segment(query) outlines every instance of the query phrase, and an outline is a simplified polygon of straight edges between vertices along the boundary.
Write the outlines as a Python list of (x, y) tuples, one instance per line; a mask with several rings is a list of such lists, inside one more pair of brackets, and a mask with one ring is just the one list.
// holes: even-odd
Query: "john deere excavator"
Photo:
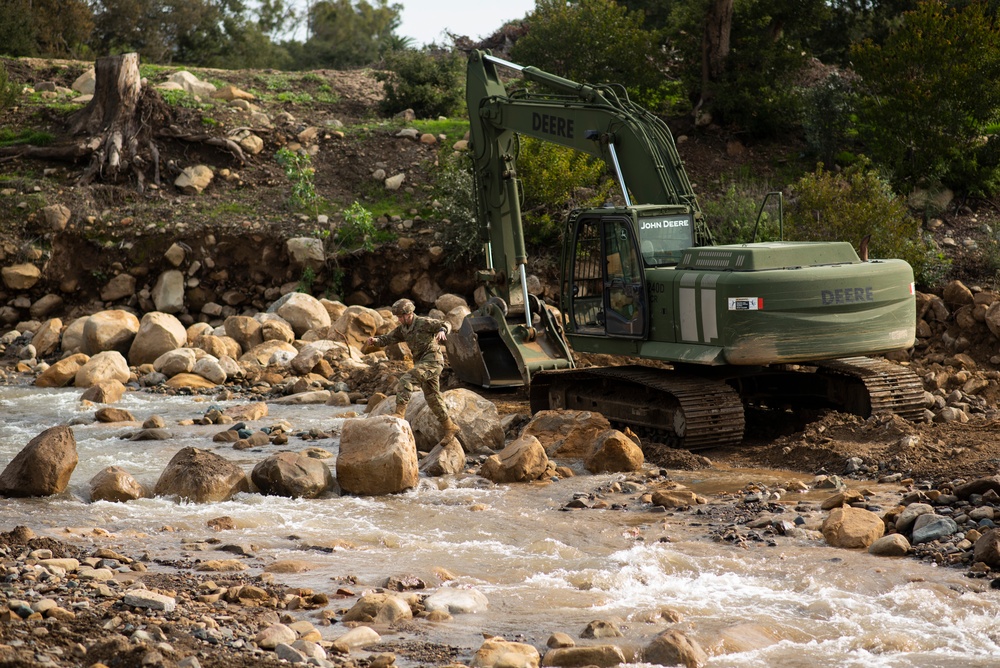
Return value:
[[(923, 390), (919, 378), (905, 368), (872, 355), (911, 347), (915, 336), (914, 282), (911, 268), (904, 260), (862, 260), (849, 242), (777, 242), (713, 245), (670, 131), (659, 118), (629, 101), (621, 86), (580, 84), (477, 51), (468, 60), (467, 97), (478, 221), (486, 250), (487, 267), (478, 274), (490, 297), (448, 340), (449, 363), (460, 380), (484, 388), (529, 385), (532, 411), (559, 408), (600, 411), (613, 422), (658, 432), (678, 446), (693, 449), (737, 444), (743, 439), (745, 406), (834, 407), (864, 416), (887, 410), (915, 420), (922, 415)], [(621, 189), (624, 205), (572, 211), (564, 227), (558, 317), (529, 291), (517, 169), (518, 134), (566, 146), (603, 159)], [(576, 368), (572, 350), (670, 363)], [(542, 86), (545, 92), (507, 91), (496, 68), (513, 68), (523, 80)]]

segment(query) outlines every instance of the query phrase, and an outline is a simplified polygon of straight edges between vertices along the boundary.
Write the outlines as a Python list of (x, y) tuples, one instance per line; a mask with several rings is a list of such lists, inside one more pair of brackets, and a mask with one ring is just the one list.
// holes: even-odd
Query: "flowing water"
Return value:
[[(625, 637), (604, 641), (638, 649), (670, 625), (660, 614), (667, 608), (683, 616), (675, 626), (697, 639), (710, 654), (710, 667), (1000, 667), (1000, 593), (964, 576), (964, 571), (934, 567), (911, 559), (875, 558), (863, 552), (834, 549), (807, 538), (781, 538), (776, 546), (745, 549), (709, 539), (691, 514), (617, 510), (561, 511), (576, 492), (590, 492), (617, 477), (583, 475), (549, 484), (494, 486), (474, 476), (422, 480), (417, 489), (389, 497), (300, 500), (245, 494), (225, 503), (191, 504), (153, 498), (122, 504), (85, 502), (90, 478), (107, 465), (121, 466), (150, 488), (175, 452), (186, 445), (209, 449), (241, 465), (247, 472), (276, 446), (242, 453), (210, 439), (220, 426), (177, 426), (177, 421), (201, 416), (210, 404), (197, 398), (130, 393), (118, 405), (143, 420), (154, 413), (163, 416), (174, 439), (133, 442), (120, 438), (138, 427), (92, 423), (93, 408), (79, 407), (79, 391), (8, 387), (0, 389), (5, 426), (0, 435), (0, 466), (4, 466), (33, 437), (48, 427), (82, 418), (74, 428), (80, 461), (66, 493), (52, 499), (0, 500), (3, 532), (21, 524), (57, 538), (83, 540), (98, 526), (113, 534), (102, 541), (130, 555), (147, 553), (152, 560), (174, 558), (220, 559), (233, 557), (197, 542), (210, 538), (255, 546), (255, 556), (247, 561), (254, 573), (276, 559), (308, 560), (317, 567), (305, 573), (277, 576), (282, 583), (332, 593), (347, 582), (353, 591), (380, 586), (389, 575), (416, 575), (432, 586), (474, 587), (489, 597), (489, 610), (438, 623), (415, 620), (421, 639), (464, 648), (459, 660), (468, 661), (486, 633), (521, 640), (543, 649), (549, 634), (559, 631), (576, 638), (591, 620), (617, 620)], [(671, 472), (671, 477), (705, 494), (738, 489), (751, 480), (771, 484), (804, 476), (780, 472)], [(324, 406), (273, 406), (259, 427), (286, 419), (298, 432), (316, 428), (337, 433), (341, 422)], [(205, 523), (219, 516), (233, 517), (238, 529), (215, 534)], [(293, 437), (287, 448), (318, 446), (336, 453), (337, 439), (306, 442)], [(320, 628), (327, 639), (334, 639), (345, 629), (337, 625)], [(330, 551), (302, 550), (303, 545), (340, 546)], [(455, 578), (442, 584), (440, 568)]]

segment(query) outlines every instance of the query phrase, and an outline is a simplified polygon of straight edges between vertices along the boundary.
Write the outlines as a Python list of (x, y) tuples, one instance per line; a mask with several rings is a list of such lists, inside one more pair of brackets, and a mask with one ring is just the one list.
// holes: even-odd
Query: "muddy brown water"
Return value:
[[(7, 387), (0, 389), (4, 426), (0, 439), (0, 465), (5, 465), (33, 436), (48, 427), (73, 421), (80, 459), (67, 492), (53, 499), (0, 499), (3, 532), (23, 523), (41, 534), (90, 546), (107, 545), (131, 556), (148, 555), (151, 570), (168, 569), (157, 562), (233, 558), (217, 549), (226, 544), (252, 545), (253, 555), (243, 560), (254, 574), (279, 559), (306, 560), (313, 568), (303, 573), (276, 576), (280, 582), (331, 594), (346, 583), (356, 593), (381, 586), (390, 575), (415, 575), (428, 584), (428, 593), (439, 587), (475, 588), (490, 600), (487, 611), (456, 615), (448, 622), (413, 621), (402, 631), (384, 630), (384, 641), (414, 639), (456, 646), (467, 663), (487, 633), (530, 643), (542, 650), (552, 632), (565, 632), (582, 644), (608, 641), (636, 651), (665, 629), (678, 628), (696, 639), (711, 656), (708, 666), (986, 667), (1000, 665), (1000, 593), (954, 569), (939, 568), (911, 559), (876, 558), (864, 552), (830, 548), (808, 531), (745, 547), (712, 539), (704, 518), (685, 512), (655, 512), (632, 495), (618, 495), (626, 510), (564, 510), (573, 496), (604, 488), (624, 476), (580, 476), (546, 484), (495, 486), (473, 475), (421, 480), (419, 487), (404, 494), (374, 498), (341, 497), (307, 500), (245, 494), (225, 503), (195, 504), (152, 498), (123, 504), (85, 502), (90, 477), (109, 464), (123, 467), (151, 489), (170, 457), (185, 445), (209, 449), (240, 464), (247, 472), (276, 446), (241, 452), (210, 440), (219, 426), (177, 426), (179, 420), (199, 417), (210, 407), (238, 403), (130, 392), (120, 404), (142, 421), (154, 413), (166, 418), (171, 440), (134, 442), (122, 439), (139, 426), (93, 424), (93, 409), (79, 406), (79, 391)], [(752, 481), (773, 488), (804, 477), (788, 471), (710, 470), (669, 472), (672, 479), (691, 487), (715, 504)], [(286, 419), (299, 432), (315, 428), (338, 433), (341, 422), (327, 406), (272, 406), (256, 428)], [(592, 620), (615, 620), (624, 637), (597, 641), (578, 638)], [(321, 447), (336, 455), (337, 438), (307, 441), (293, 437), (286, 449)], [(206, 522), (223, 515), (234, 519), (237, 529), (215, 533)], [(810, 492), (781, 503), (817, 502), (827, 494)], [(320, 628), (326, 640), (333, 640), (347, 629), (338, 624)], [(111, 533), (106, 537), (93, 537), (94, 526)], [(333, 607), (349, 606), (353, 601), (333, 601)], [(681, 619), (667, 622), (664, 609)]]

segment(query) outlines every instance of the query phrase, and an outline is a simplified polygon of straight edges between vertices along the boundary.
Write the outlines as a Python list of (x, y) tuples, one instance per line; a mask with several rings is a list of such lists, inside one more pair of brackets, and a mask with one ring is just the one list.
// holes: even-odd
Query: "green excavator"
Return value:
[[(469, 55), (467, 80), (470, 139), (478, 219), (488, 264), (478, 275), (490, 298), (448, 338), (449, 363), (460, 381), (486, 388), (528, 385), (532, 411), (554, 408), (599, 411), (615, 423), (658, 434), (673, 445), (692, 449), (732, 445), (743, 441), (746, 406), (832, 408), (866, 416), (886, 410), (910, 419), (922, 418), (924, 394), (920, 378), (904, 367), (873, 355), (909, 348), (915, 341), (914, 281), (911, 267), (901, 259), (870, 260), (847, 242), (772, 242), (714, 245), (669, 129), (661, 119), (630, 101), (621, 86), (581, 84), (477, 50)], [(604, 160), (621, 190), (624, 205), (572, 211), (562, 236), (559, 312), (555, 312), (529, 291), (517, 163), (519, 134), (566, 146)], [(666, 363), (576, 368), (572, 350)], [(509, 67), (544, 90), (507, 92), (497, 67)]]

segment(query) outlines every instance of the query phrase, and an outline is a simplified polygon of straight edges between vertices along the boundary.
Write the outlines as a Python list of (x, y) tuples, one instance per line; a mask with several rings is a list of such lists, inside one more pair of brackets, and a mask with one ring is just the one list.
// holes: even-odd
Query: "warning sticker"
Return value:
[(763, 310), (764, 306), (763, 298), (751, 297), (746, 297), (742, 298), (728, 298), (728, 308), (730, 311), (743, 310)]

